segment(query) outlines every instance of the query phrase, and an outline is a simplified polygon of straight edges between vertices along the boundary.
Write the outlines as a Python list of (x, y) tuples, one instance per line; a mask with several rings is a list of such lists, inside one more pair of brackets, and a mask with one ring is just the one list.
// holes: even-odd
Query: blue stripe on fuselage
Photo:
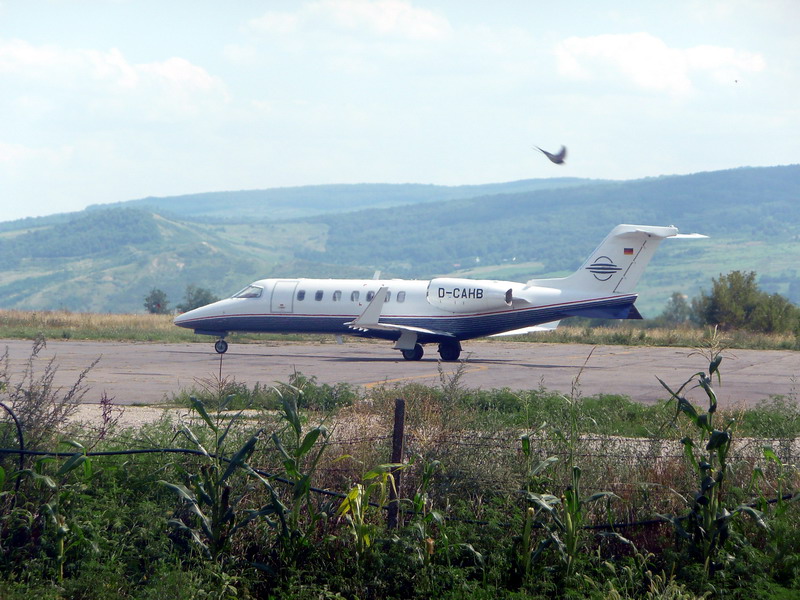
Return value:
[[(636, 295), (630, 295), (545, 306), (466, 315), (416, 316), (381, 316), (380, 323), (401, 325), (451, 333), (459, 340), (477, 338), (563, 319), (572, 316), (588, 316), (596, 318), (625, 318), (636, 299)], [(257, 333), (297, 333), (342, 334), (389, 339), (396, 339), (400, 335), (398, 331), (371, 330), (364, 332), (355, 331), (344, 324), (356, 316), (285, 313), (256, 315), (248, 314), (202, 317), (182, 322), (180, 326), (193, 329), (198, 333), (223, 335), (228, 332), (241, 331)], [(441, 341), (443, 336), (419, 333), (419, 342), (424, 343)]]

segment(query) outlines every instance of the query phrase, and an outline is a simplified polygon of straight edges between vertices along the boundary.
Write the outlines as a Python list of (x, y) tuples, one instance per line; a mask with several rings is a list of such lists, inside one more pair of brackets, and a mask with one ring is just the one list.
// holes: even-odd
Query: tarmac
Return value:
[[(53, 384), (65, 391), (74, 384), (82, 371), (100, 359), (85, 375), (82, 403), (97, 404), (104, 395), (118, 405), (155, 405), (166, 402), (183, 392), (222, 378), (251, 386), (287, 382), (294, 371), (316, 378), (317, 383), (345, 383), (369, 389), (379, 385), (398, 386), (412, 382), (438, 387), (457, 376), (459, 384), (469, 388), (527, 390), (542, 387), (569, 395), (621, 394), (642, 403), (654, 403), (670, 396), (656, 378), (661, 378), (675, 390), (696, 373), (708, 368), (708, 359), (687, 348), (609, 346), (476, 340), (463, 343), (462, 361), (455, 363), (439, 362), (435, 346), (428, 346), (421, 362), (406, 361), (386, 342), (354, 340), (343, 343), (297, 342), (231, 343), (227, 354), (217, 355), (210, 340), (206, 342), (178, 344), (49, 340), (32, 363), (34, 380), (43, 375), (50, 359), (56, 369)], [(723, 353), (721, 385), (714, 382), (720, 408), (755, 405), (777, 395), (794, 402), (800, 401), (800, 352), (784, 351), (732, 350)], [(27, 340), (0, 340), (0, 353), (7, 349), (8, 371), (13, 385), (23, 379), (33, 343)], [(695, 390), (689, 397), (703, 407), (707, 396)]]

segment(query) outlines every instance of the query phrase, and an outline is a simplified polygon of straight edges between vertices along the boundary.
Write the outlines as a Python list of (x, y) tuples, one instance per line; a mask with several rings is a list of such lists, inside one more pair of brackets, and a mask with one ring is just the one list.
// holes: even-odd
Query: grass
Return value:
[[(706, 342), (713, 331), (705, 328), (682, 327), (678, 328), (657, 328), (639, 327), (625, 323), (613, 326), (587, 326), (579, 327), (564, 325), (551, 332), (536, 332), (523, 336), (512, 336), (502, 339), (509, 340), (560, 343), (578, 343), (598, 345), (655, 346), (680, 347), (698, 347)], [(765, 334), (742, 331), (731, 331), (724, 334), (726, 347), (741, 349), (772, 350), (800, 350), (800, 338), (792, 334)]]
[[(192, 331), (173, 325), (173, 315), (139, 314), (86, 313), (66, 311), (38, 311), (0, 310), (0, 337), (7, 339), (36, 339), (37, 335), (50, 339), (60, 339), (153, 342), (171, 343), (192, 342), (208, 342), (209, 337), (196, 335)], [(227, 339), (237, 342), (271, 339), (292, 340), (316, 340), (322, 336), (264, 335), (234, 334)]]
[[(0, 339), (35, 339), (38, 335), (50, 339), (100, 340), (119, 341), (140, 341), (170, 343), (193, 342), (208, 342), (209, 337), (196, 335), (191, 331), (173, 325), (171, 315), (81, 313), (66, 311), (38, 311), (0, 310)], [(685, 327), (670, 329), (638, 327), (625, 324), (610, 326), (570, 326), (567, 321), (554, 331), (533, 333), (522, 336), (502, 337), (500, 341), (527, 342), (576, 343), (596, 345), (622, 345), (696, 347), (704, 343), (709, 335), (709, 330)], [(730, 348), (773, 350), (800, 350), (800, 338), (792, 334), (772, 335), (737, 331), (726, 333), (726, 346)], [(228, 339), (237, 343), (268, 340), (330, 341), (331, 336), (316, 335), (248, 334), (233, 334)]]

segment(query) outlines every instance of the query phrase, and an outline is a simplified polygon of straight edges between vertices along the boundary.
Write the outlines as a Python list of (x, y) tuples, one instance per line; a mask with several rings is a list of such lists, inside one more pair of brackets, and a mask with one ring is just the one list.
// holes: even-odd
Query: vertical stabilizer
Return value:
[(661, 241), (666, 238), (678, 235), (678, 229), (674, 227), (628, 225), (624, 224), (616, 226), (576, 272), (566, 278), (532, 280), (528, 281), (527, 286), (554, 287), (563, 290), (579, 290), (587, 293), (605, 295), (627, 294), (632, 292), (650, 261)]

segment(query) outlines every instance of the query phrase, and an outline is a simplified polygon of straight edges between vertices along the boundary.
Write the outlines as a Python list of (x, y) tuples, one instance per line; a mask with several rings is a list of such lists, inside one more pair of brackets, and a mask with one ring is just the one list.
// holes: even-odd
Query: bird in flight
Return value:
[(552, 162), (556, 164), (563, 164), (566, 156), (566, 147), (562, 145), (560, 150), (557, 154), (553, 154), (542, 149), (537, 146), (533, 146), (540, 151)]

